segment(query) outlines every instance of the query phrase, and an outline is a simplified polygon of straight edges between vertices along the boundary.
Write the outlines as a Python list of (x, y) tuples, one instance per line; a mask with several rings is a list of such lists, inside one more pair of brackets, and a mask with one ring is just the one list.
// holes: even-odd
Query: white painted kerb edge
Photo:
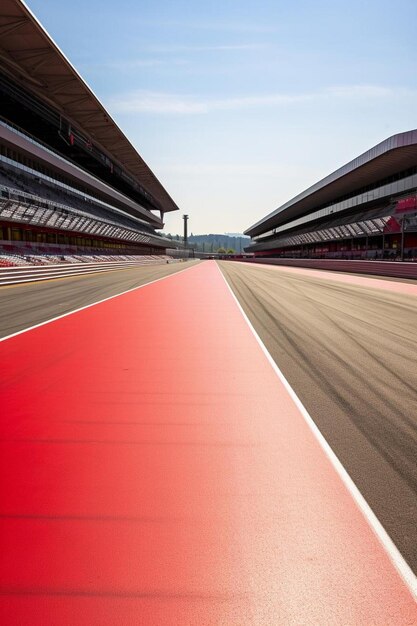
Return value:
[(34, 325), (11, 334), (0, 338), (0, 342), (4, 341), (11, 338), (42, 326), (60, 319), (91, 307), (105, 302), (128, 293), (142, 288), (165, 279), (175, 276), (193, 268), (197, 265), (193, 265), (173, 273), (132, 288), (100, 300), (67, 312)]
[(217, 263), (215, 263), (229, 291), (242, 315), (274, 371), (282, 383), (295, 404), (323, 450), (369, 524), (372, 530), (379, 540), (391, 561), (399, 573), (415, 600), (417, 600), (417, 578), (371, 508), (346, 470), (328, 443), (312, 418), (272, 357), (247, 316)]

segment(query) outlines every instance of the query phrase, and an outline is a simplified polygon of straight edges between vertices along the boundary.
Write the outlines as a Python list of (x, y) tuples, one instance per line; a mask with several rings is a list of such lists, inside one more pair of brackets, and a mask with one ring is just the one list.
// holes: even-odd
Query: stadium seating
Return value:
[(66, 187), (59, 188), (58, 183), (50, 182), (40, 177), (19, 170), (0, 162), (0, 185), (11, 191), (23, 192), (44, 200), (57, 203), (62, 206), (74, 209), (95, 218), (124, 227), (140, 231), (145, 233), (154, 234), (154, 230), (148, 225), (142, 222), (138, 223), (134, 218), (115, 211), (113, 206), (107, 205), (103, 202), (88, 195), (84, 195), (80, 191)]

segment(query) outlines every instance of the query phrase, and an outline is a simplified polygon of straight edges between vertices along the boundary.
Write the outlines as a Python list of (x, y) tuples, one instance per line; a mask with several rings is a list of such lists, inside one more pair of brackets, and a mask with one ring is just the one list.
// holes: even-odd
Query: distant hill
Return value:
[[(206, 252), (215, 252), (220, 248), (227, 250), (231, 249), (237, 252), (241, 252), (250, 242), (250, 238), (236, 233), (231, 234), (212, 234), (196, 235), (192, 234), (188, 236), (188, 241), (196, 250)], [(165, 233), (165, 236), (174, 240), (182, 240), (182, 236)]]

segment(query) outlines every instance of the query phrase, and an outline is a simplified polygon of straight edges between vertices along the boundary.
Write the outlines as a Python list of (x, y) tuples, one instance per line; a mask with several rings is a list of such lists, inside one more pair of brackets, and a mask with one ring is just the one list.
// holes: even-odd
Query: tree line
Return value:
[[(251, 238), (240, 235), (213, 234), (197, 235), (191, 233), (188, 238), (189, 246), (200, 252), (212, 253), (216, 252), (222, 254), (226, 253), (230, 254), (244, 252), (244, 247), (249, 244)], [(183, 241), (183, 236), (176, 234), (166, 233), (164, 236), (174, 241)]]

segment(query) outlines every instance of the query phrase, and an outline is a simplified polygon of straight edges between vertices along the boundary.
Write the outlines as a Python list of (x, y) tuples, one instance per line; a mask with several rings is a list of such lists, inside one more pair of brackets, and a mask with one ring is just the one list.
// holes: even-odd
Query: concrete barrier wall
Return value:
[(375, 261), (349, 260), (325, 259), (273, 259), (255, 258), (253, 259), (246, 259), (244, 262), (273, 265), (300, 267), (324, 270), (347, 272), (352, 273), (369, 274), (402, 278), (417, 279), (417, 263), (403, 262)]
[[(148, 261), (126, 261), (114, 262), (110, 261), (104, 262), (64, 263), (56, 265), (33, 266), (3, 267), (0, 268), (0, 286), (5, 285), (33, 282), (56, 278), (60, 278), (121, 269), (125, 269), (135, 267), (140, 267), (145, 265), (166, 263), (166, 260), (152, 260)], [(175, 262), (174, 260), (169, 262)]]

